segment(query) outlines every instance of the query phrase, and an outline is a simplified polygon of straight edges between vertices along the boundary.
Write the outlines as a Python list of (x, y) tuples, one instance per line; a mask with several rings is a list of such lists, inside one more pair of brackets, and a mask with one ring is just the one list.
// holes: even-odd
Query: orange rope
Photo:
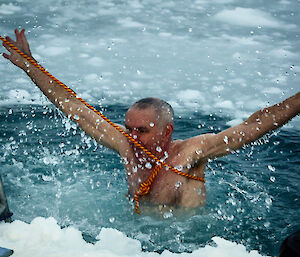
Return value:
[(141, 184), (139, 189), (137, 190), (136, 191), (134, 196), (135, 202), (135, 210), (138, 214), (140, 213), (139, 208), (139, 196), (145, 195), (149, 193), (151, 188), (151, 184), (152, 184), (155, 178), (160, 170), (162, 166), (162, 163), (158, 163), (160, 164), (157, 164), (153, 171), (147, 180)]
[(159, 159), (148, 150), (132, 137), (111, 121), (105, 116), (100, 112), (81, 98), (76, 96), (76, 93), (70, 88), (64, 84), (48, 72), (43, 67), (30, 57), (28, 56), (7, 40), (0, 35), (0, 39), (6, 44), (13, 49), (19, 54), (44, 73), (48, 76), (54, 81), (61, 86), (68, 92), (82, 102), (86, 106), (97, 114), (108, 123), (116, 129), (132, 142), (150, 157), (158, 163), (158, 164), (155, 168), (150, 176), (146, 182), (142, 183), (140, 187), (135, 194), (134, 198), (136, 202), (135, 206), (136, 212), (140, 213), (138, 209), (139, 201), (138, 197), (149, 193), (151, 185), (154, 179), (157, 175), (162, 166), (162, 165), (168, 169), (166, 170), (170, 170), (182, 176), (192, 179), (200, 181), (205, 182), (205, 179), (200, 177), (194, 176), (187, 173), (182, 172), (167, 164)]

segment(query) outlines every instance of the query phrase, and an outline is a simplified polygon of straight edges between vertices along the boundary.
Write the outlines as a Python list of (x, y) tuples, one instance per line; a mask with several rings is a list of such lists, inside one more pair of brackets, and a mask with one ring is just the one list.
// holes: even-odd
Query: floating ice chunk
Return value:
[(7, 4), (4, 4), (0, 5), (0, 14), (7, 15), (11, 15), (17, 12), (21, 11), (21, 7), (14, 5), (11, 3)]
[(133, 21), (131, 17), (126, 17), (128, 18), (121, 18), (117, 20), (119, 21), (117, 21), (121, 26), (129, 28), (137, 28), (144, 27), (144, 25), (138, 22), (134, 21)]
[(211, 5), (212, 3), (217, 4), (226, 4), (234, 2), (234, 0), (196, 0), (195, 3), (195, 4), (199, 4), (204, 5), (204, 4)]
[(88, 64), (92, 65), (93, 66), (99, 67), (103, 66), (104, 62), (102, 58), (98, 57), (94, 57), (87, 59)]
[(194, 101), (198, 101), (200, 102), (205, 100), (204, 96), (203, 95), (200, 91), (191, 89), (186, 89), (188, 90), (183, 90), (179, 91), (177, 95), (179, 99), (183, 100), (185, 102)]
[(21, 89), (17, 89), (15, 90), (11, 90), (8, 92), (8, 96), (11, 98), (15, 98), (19, 99), (30, 98), (30, 93), (28, 91)]
[(216, 103), (215, 106), (215, 107), (220, 108), (230, 109), (234, 109), (234, 107), (233, 103), (229, 100), (224, 100), (226, 101), (221, 101)]
[(241, 54), (238, 52), (235, 53), (231, 56), (235, 59), (240, 59), (241, 58)]
[(232, 126), (231, 127), (239, 124), (243, 122), (244, 121), (240, 118), (235, 118), (237, 119), (234, 119), (230, 121), (226, 122), (226, 125)]
[(172, 34), (167, 32), (161, 32), (160, 31), (159, 36), (164, 37), (172, 37)]
[(98, 75), (94, 73), (91, 73), (87, 75), (83, 78), (88, 82), (98, 82), (99, 80), (99, 76)]
[[(100, 256), (115, 257), (135, 256), (146, 257), (157, 257), (161, 256), (168, 257), (178, 256), (195, 257), (202, 256), (209, 257), (214, 256), (230, 257), (234, 256), (245, 257), (262, 257), (256, 250), (248, 252), (245, 246), (224, 239), (219, 237), (213, 237), (212, 239), (218, 246), (213, 246), (207, 245), (190, 253), (184, 253), (180, 254), (171, 252), (166, 250), (161, 253), (149, 252), (142, 251), (141, 243), (138, 240), (130, 238), (118, 230), (111, 228), (103, 228), (97, 238), (99, 241), (94, 244), (95, 245), (85, 242), (80, 231), (74, 227), (70, 226), (63, 228), (59, 226), (54, 218), (47, 218), (37, 217), (30, 224), (17, 220), (12, 223), (0, 223), (0, 241), (3, 246), (14, 249), (14, 257), (21, 257), (25, 256), (38, 257), (58, 257), (63, 255), (65, 257), (78, 257), (83, 256), (96, 257)], [(171, 211), (163, 217), (169, 218), (173, 215)], [(264, 224), (266, 227), (270, 224)]]
[(292, 28), (296, 25), (288, 25), (281, 22), (272, 17), (270, 14), (263, 11), (257, 9), (236, 7), (234, 10), (225, 10), (221, 11), (214, 16), (215, 19), (224, 22), (235, 25), (249, 27), (260, 27), (281, 28), (279, 29), (286, 28)]
[(224, 90), (224, 86), (220, 85), (221, 86), (213, 86), (212, 91), (215, 92), (219, 92)]
[(54, 46), (49, 46), (45, 47), (44, 45), (41, 45), (36, 48), (36, 49), (39, 53), (45, 56), (58, 56), (67, 53), (69, 50), (70, 52), (70, 47)]
[[(137, 240), (136, 240), (129, 238), (121, 232), (111, 228), (102, 228), (101, 232), (100, 233), (97, 237), (100, 241), (95, 244), (95, 247), (99, 249), (104, 250), (108, 253), (110, 253), (111, 254), (105, 256), (132, 256), (140, 252), (141, 250), (141, 243)], [(101, 255), (99, 252), (99, 256)], [(113, 244), (111, 243), (114, 242)]]
[(290, 58), (297, 58), (298, 56), (297, 54), (290, 51), (282, 48), (283, 49), (275, 49), (271, 51), (270, 50), (270, 55), (273, 57), (277, 58), (281, 58), (285, 57)]
[(278, 88), (274, 87), (267, 87), (269, 88), (265, 88), (262, 92), (266, 94), (282, 94), (282, 90)]

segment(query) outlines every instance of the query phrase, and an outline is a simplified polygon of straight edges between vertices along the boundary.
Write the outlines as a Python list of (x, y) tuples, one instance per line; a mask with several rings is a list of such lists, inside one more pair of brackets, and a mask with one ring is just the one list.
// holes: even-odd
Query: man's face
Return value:
[[(166, 141), (164, 137), (164, 128), (159, 125), (158, 118), (154, 109), (152, 108), (144, 109), (130, 108), (126, 114), (125, 122), (125, 126), (129, 134), (154, 154), (161, 152), (162, 144)], [(133, 149), (136, 151), (139, 149), (133, 145)]]

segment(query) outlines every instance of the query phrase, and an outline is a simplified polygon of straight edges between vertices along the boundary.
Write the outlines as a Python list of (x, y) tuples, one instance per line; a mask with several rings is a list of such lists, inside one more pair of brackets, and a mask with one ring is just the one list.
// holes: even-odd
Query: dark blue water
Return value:
[[(173, 215), (165, 214), (154, 216), (134, 214), (133, 206), (126, 197), (127, 187), (125, 172), (118, 156), (113, 152), (98, 145), (52, 107), (33, 105), (16, 105), (0, 108), (0, 171), (4, 184), (10, 207), (14, 214), (14, 218), (28, 222), (38, 216), (46, 217), (53, 216), (61, 226), (73, 225), (79, 229), (88, 241), (93, 242), (102, 227), (111, 227), (141, 241), (144, 250), (160, 252), (165, 249), (175, 252), (188, 252), (210, 243), (213, 236), (219, 236), (231, 241), (244, 244), (249, 250), (255, 249), (266, 255), (276, 255), (283, 239), (295, 230), (299, 229), (300, 205), (299, 185), (300, 181), (299, 165), (300, 161), (299, 130), (289, 128), (274, 132), (260, 140), (228, 156), (209, 162), (206, 173), (208, 197), (206, 206), (198, 208), (192, 212), (183, 212)], [(221, 117), (214, 114), (206, 115), (196, 111), (180, 116), (176, 116), (174, 139), (182, 139), (204, 133), (218, 132), (226, 128), (226, 123), (231, 117)], [(119, 105), (111, 105), (104, 108), (97, 107), (115, 122), (122, 123), (127, 106)]]

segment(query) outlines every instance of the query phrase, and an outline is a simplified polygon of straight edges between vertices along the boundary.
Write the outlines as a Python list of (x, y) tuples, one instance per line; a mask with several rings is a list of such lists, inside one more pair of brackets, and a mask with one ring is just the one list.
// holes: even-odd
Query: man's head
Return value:
[(174, 114), (173, 109), (168, 103), (158, 98), (144, 98), (134, 103), (131, 107), (126, 114), (125, 125), (128, 131), (133, 137), (139, 141), (149, 150), (154, 153), (162, 151), (166, 149), (171, 141), (171, 138), (173, 130), (173, 118)]

